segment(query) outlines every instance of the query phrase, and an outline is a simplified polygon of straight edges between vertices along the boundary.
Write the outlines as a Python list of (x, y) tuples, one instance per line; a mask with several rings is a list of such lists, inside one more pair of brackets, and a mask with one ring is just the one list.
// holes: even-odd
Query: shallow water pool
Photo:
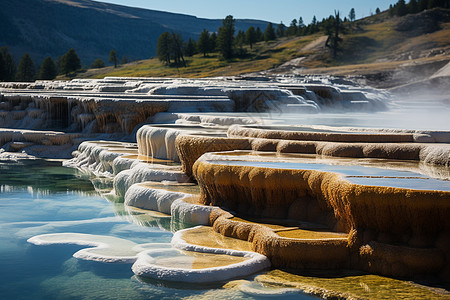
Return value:
[[(125, 209), (121, 203), (112, 203), (99, 196), (88, 179), (79, 177), (75, 170), (61, 167), (59, 162), (37, 161), (22, 163), (0, 163), (0, 299), (184, 299), (188, 298), (217, 299), (257, 299), (263, 296), (268, 297), (267, 292), (250, 291), (240, 288), (224, 286), (225, 282), (205, 285), (173, 283), (140, 278), (135, 276), (131, 270), (131, 263), (114, 264), (80, 260), (71, 256), (86, 246), (56, 245), (38, 246), (27, 243), (27, 239), (37, 235), (68, 232), (108, 236), (129, 240), (135, 243), (169, 243), (173, 235), (170, 228), (179, 227), (165, 217), (151, 217), (134, 213)], [(278, 299), (315, 299), (298, 291), (286, 293), (272, 293)]]
[[(302, 162), (270, 161), (226, 160), (212, 159), (207, 161), (212, 164), (238, 166), (245, 166), (277, 169), (300, 170), (315, 170), (327, 172), (331, 172), (343, 174), (346, 178), (350, 182), (362, 185), (403, 188), (406, 189), (423, 190), (450, 191), (450, 181), (446, 179), (441, 180), (432, 178), (426, 175), (407, 171), (400, 171), (389, 169), (385, 169), (377, 167), (354, 165), (323, 164), (314, 162)], [(222, 157), (227, 158), (224, 154)]]

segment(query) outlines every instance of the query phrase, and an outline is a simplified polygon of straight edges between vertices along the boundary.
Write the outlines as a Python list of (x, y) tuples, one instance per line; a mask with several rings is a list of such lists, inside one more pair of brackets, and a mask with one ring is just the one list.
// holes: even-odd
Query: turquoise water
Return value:
[[(27, 239), (40, 234), (69, 232), (111, 236), (127, 239), (137, 243), (169, 243), (173, 235), (170, 229), (175, 227), (168, 220), (131, 215), (125, 211), (122, 204), (109, 202), (97, 194), (89, 180), (78, 176), (76, 170), (60, 167), (60, 163), (54, 162), (33, 161), (25, 163), (0, 163), (0, 299), (191, 299), (259, 299), (261, 295), (248, 293), (239, 289), (222, 288), (223, 283), (205, 285), (174, 283), (138, 278), (131, 272), (131, 264), (111, 264), (73, 259), (72, 254), (85, 247), (72, 245), (60, 245), (38, 246), (27, 243)], [(284, 295), (276, 294), (272, 298), (281, 299), (312, 299), (309, 296), (297, 292)]]

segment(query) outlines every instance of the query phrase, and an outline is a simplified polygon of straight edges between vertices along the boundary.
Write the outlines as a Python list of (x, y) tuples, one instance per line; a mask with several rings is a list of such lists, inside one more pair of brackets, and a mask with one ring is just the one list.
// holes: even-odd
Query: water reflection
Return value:
[(73, 169), (61, 167), (61, 162), (55, 161), (29, 160), (25, 160), (14, 163), (10, 163), (0, 162), (0, 186), (2, 192), (23, 191), (27, 191), (32, 194), (45, 195), (56, 192), (78, 193), (80, 195), (93, 195), (95, 194), (89, 181), (82, 177), (81, 172)]
[[(74, 259), (71, 255), (84, 247), (73, 245), (36, 246), (26, 243), (27, 239), (38, 234), (72, 232), (103, 235), (127, 239), (139, 244), (148, 243), (170, 243), (174, 231), (187, 225), (177, 224), (167, 215), (126, 207), (121, 202), (109, 202), (97, 195), (91, 183), (87, 180), (78, 176), (76, 171), (58, 167), (56, 163), (50, 163), (49, 170), (45, 169), (46, 162), (35, 162), (28, 164), (1, 164), (0, 185), (4, 186), (0, 195), (0, 282), (0, 294), (3, 299), (181, 299), (260, 299), (270, 297), (277, 299), (314, 299), (298, 290), (302, 285), (292, 283), (306, 280), (297, 278), (287, 280), (279, 273), (268, 273), (229, 282), (218, 282), (211, 284), (185, 284), (139, 278), (133, 275), (129, 264), (105, 264)], [(363, 277), (350, 278), (354, 285), (366, 286), (371, 290), (359, 289), (351, 294), (356, 298), (377, 298), (375, 292), (381, 291), (383, 296), (392, 286), (396, 291), (389, 294), (399, 298), (413, 299), (416, 295), (436, 298), (436, 294), (424, 293), (429, 289), (402, 282), (394, 286), (388, 279), (370, 275), (369, 279), (377, 277), (379, 281), (365, 281)], [(319, 277), (310, 276), (306, 285), (346, 292), (346, 281), (349, 277), (332, 278), (325, 282)], [(223, 237), (199, 239), (200, 235), (194, 232), (192, 238), (203, 243), (224, 243)], [(107, 180), (95, 179), (97, 189), (107, 192), (109, 188)], [(438, 294), (441, 299), (446, 295)]]
[(115, 212), (114, 206), (98, 195), (89, 180), (80, 176), (76, 170), (61, 167), (59, 162), (34, 161), (6, 164), (0, 163), (0, 204), (0, 282), (0, 294), (2, 299), (63, 299), (72, 298), (123, 299), (127, 298), (140, 299), (150, 298), (146, 291), (141, 291), (141, 284), (130, 279), (133, 275), (129, 264), (120, 266), (106, 265), (99, 263), (83, 263), (71, 257), (72, 255), (83, 247), (69, 245), (35, 246), (25, 241), (32, 236), (49, 233), (72, 232), (102, 235), (132, 240), (136, 243), (145, 243), (154, 242), (169, 243), (173, 233), (159, 227), (143, 227), (132, 223)]

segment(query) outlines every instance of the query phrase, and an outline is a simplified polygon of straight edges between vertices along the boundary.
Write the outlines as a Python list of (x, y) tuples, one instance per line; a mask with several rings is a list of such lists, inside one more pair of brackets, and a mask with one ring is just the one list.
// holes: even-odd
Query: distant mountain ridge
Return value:
[[(38, 66), (46, 56), (51, 56), (55, 59), (73, 47), (81, 58), (83, 65), (89, 65), (95, 58), (100, 58), (107, 62), (109, 51), (115, 49), (119, 58), (125, 56), (131, 59), (144, 59), (155, 55), (157, 38), (164, 31), (173, 31), (181, 34), (186, 41), (190, 37), (197, 38), (204, 27), (209, 31), (216, 31), (221, 24), (222, 20), (198, 18), (194, 16), (137, 8), (86, 0), (0, 0), (0, 46), (7, 46), (17, 61), (27, 51)], [(255, 20), (247, 20), (237, 19), (235, 28), (245, 30), (250, 26), (259, 26), (263, 31), (269, 22)]]

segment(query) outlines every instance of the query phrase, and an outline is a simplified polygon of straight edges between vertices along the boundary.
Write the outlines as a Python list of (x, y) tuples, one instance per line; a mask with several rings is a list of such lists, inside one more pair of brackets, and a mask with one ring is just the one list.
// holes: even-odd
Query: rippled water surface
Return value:
[[(40, 234), (69, 232), (111, 236), (130, 240), (136, 243), (169, 243), (172, 237), (171, 227), (177, 226), (163, 218), (143, 216), (127, 213), (121, 203), (112, 203), (99, 196), (88, 179), (77, 176), (77, 172), (71, 169), (60, 167), (60, 163), (52, 162), (35, 161), (24, 163), (0, 163), (0, 299), (184, 299), (188, 298), (217, 299), (257, 299), (261, 297), (257, 289), (246, 290), (223, 286), (225, 283), (202, 285), (160, 282), (135, 277), (131, 270), (131, 264), (111, 264), (79, 260), (72, 257), (73, 253), (85, 247), (72, 245), (37, 246), (27, 243), (27, 239)], [(275, 294), (277, 299), (308, 299), (312, 298), (297, 291), (293, 293)], [(264, 296), (268, 293), (262, 288)]]

